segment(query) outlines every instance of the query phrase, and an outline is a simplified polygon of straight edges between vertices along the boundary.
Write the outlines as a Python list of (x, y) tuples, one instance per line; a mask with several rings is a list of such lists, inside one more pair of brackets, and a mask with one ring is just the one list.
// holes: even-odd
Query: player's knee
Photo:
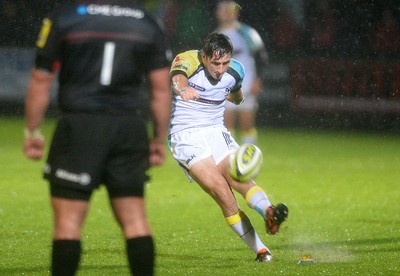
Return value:
[(81, 236), (81, 226), (77, 223), (75, 223), (71, 221), (58, 221), (55, 226), (54, 233), (54, 239), (61, 240), (80, 240)]

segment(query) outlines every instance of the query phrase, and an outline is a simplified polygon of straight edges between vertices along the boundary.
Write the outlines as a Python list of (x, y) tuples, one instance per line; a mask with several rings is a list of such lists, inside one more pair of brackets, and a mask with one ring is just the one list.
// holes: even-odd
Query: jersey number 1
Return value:
[(100, 84), (104, 86), (107, 86), (111, 84), (112, 71), (115, 51), (115, 43), (113, 42), (106, 42), (104, 46), (103, 58), (102, 65), (100, 80)]

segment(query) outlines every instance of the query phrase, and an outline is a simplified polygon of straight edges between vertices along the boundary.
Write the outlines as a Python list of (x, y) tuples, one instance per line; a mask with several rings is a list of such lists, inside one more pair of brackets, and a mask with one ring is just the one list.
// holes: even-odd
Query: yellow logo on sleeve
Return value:
[(46, 18), (43, 21), (42, 25), (38, 38), (36, 42), (36, 46), (40, 48), (43, 48), (45, 45), (47, 41), (48, 36), (52, 26), (52, 22), (50, 19)]

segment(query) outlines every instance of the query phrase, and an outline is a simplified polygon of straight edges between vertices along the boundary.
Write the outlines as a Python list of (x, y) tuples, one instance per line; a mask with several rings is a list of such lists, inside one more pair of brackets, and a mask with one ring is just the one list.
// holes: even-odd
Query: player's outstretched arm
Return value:
[(153, 136), (150, 142), (150, 162), (151, 166), (158, 166), (164, 163), (166, 156), (166, 151), (164, 143), (166, 139), (169, 125), (171, 101), (169, 82), (169, 69), (166, 67), (151, 71), (148, 75), (151, 93), (150, 106), (150, 111), (152, 116), (153, 130)]
[(44, 138), (40, 131), (40, 126), (48, 106), (50, 97), (49, 94), (50, 88), (55, 74), (38, 69), (33, 69), (29, 82), (27, 95), (25, 101), (25, 114), (24, 145), (24, 152), (25, 156), (31, 159), (41, 159), (43, 156), (44, 142)]

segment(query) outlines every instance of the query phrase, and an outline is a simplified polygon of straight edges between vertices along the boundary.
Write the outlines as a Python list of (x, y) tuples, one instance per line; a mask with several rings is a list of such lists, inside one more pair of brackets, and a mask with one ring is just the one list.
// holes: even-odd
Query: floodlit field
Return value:
[[(152, 180), (147, 188), (148, 212), (153, 228), (157, 249), (157, 275), (400, 275), (400, 136), (392, 134), (383, 134), (319, 131), (304, 131), (265, 129), (260, 131), (259, 147), (263, 152), (265, 161), (262, 172), (256, 180), (268, 193), (273, 203), (284, 202), (289, 206), (289, 220), (282, 225), (279, 235), (267, 236), (260, 216), (246, 205), (243, 199), (239, 199), (241, 206), (251, 219), (259, 234), (274, 254), (274, 260), (269, 263), (255, 263), (255, 256), (227, 226), (216, 204), (195, 184), (189, 184), (181, 170), (170, 157), (166, 166), (151, 170)], [(52, 218), (46, 182), (41, 179), (41, 170), (44, 163), (29, 161), (22, 154), (22, 133), (23, 121), (18, 118), (10, 119), (0, 118), (0, 275), (48, 275)], [(102, 188), (92, 197), (92, 205), (84, 228), (82, 261), (78, 275), (129, 275), (124, 250), (124, 242), (110, 210), (105, 192)], [(311, 255), (316, 263), (297, 265), (298, 261), (304, 255)], [(48, 138), (54, 127), (54, 121), (50, 120), (42, 128)]]

